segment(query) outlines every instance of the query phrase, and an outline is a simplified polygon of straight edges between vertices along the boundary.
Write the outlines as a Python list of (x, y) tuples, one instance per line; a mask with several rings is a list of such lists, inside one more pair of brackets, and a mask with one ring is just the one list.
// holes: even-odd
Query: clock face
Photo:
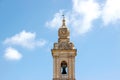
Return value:
[(62, 29), (61, 31), (60, 29), (60, 34), (63, 35), (64, 35), (68, 32), (64, 29)]
[(59, 29), (59, 35), (61, 38), (65, 38), (65, 37), (69, 36), (69, 30), (68, 32), (67, 28), (63, 28)]

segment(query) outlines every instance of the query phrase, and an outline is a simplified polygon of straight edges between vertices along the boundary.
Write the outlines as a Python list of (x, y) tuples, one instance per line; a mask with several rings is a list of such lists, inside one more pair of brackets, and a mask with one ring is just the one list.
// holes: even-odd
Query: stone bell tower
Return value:
[(70, 33), (67, 27), (66, 28), (65, 19), (63, 15), (62, 26), (59, 28), (58, 33), (58, 37), (59, 35), (58, 42), (53, 44), (55, 45), (54, 46), (52, 50), (50, 51), (52, 51), (53, 61), (53, 67), (54, 65), (53, 70), (53, 80), (75, 80), (75, 58), (77, 50), (74, 48), (74, 44), (71, 42), (70, 41), (70, 37), (69, 39)]

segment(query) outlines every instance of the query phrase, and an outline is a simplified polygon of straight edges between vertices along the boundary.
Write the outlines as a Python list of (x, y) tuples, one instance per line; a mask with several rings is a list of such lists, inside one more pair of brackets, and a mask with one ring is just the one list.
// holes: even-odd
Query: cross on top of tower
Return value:
[(62, 17), (63, 16), (62, 24), (62, 28), (65, 28), (66, 26), (65, 21), (65, 17), (63, 13)]
[(65, 15), (63, 13), (62, 17), (63, 15), (63, 19), (65, 19)]

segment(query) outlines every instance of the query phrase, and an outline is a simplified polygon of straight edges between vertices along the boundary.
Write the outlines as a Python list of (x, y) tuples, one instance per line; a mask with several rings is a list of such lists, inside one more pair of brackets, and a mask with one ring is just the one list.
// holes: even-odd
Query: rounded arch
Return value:
[(68, 68), (67, 63), (66, 61), (62, 61), (61, 64), (61, 74), (67, 74), (67, 66)]

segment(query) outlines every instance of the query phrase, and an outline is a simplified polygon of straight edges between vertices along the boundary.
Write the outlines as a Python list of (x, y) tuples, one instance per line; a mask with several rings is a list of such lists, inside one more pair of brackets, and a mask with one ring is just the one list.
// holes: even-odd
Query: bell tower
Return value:
[(63, 14), (62, 26), (59, 28), (58, 33), (58, 42), (53, 44), (55, 45), (54, 46), (52, 50), (51, 50), (53, 58), (53, 80), (75, 80), (75, 57), (77, 53), (76, 54), (77, 50), (74, 48), (74, 44), (71, 42), (70, 41), (70, 37), (69, 39), (70, 33), (65, 23), (65, 18)]

